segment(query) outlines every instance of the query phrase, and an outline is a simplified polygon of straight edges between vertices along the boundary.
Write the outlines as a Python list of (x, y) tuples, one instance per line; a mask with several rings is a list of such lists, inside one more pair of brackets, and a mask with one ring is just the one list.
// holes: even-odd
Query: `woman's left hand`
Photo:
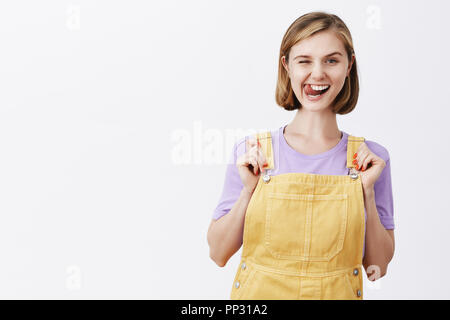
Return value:
[(362, 180), (363, 189), (369, 191), (373, 190), (375, 182), (376, 182), (386, 165), (385, 161), (372, 152), (367, 146), (365, 142), (362, 142), (357, 150), (357, 155), (354, 162), (357, 165), (356, 170), (360, 171), (361, 180)]

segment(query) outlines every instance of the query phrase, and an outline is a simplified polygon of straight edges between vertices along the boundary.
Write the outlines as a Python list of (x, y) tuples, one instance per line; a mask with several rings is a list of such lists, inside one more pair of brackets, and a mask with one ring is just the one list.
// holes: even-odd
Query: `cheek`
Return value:
[(336, 90), (339, 91), (343, 86), (345, 82), (346, 78), (346, 73), (344, 69), (344, 72), (337, 72), (329, 75), (333, 83)]
[(333, 79), (334, 87), (334, 88), (336, 91), (340, 91), (342, 88), (345, 82), (345, 78), (335, 78), (337, 79)]
[(293, 88), (300, 88), (302, 84), (303, 83), (305, 82), (307, 77), (307, 73), (303, 71), (299, 70), (294, 70), (296, 71), (291, 74), (291, 84)]
[(344, 83), (346, 76), (346, 69), (344, 68), (336, 68), (332, 70), (330, 70), (329, 75), (335, 83)]
[(297, 97), (302, 95), (302, 83), (304, 83), (305, 79), (300, 77), (292, 77), (291, 80), (291, 86), (293, 90)]

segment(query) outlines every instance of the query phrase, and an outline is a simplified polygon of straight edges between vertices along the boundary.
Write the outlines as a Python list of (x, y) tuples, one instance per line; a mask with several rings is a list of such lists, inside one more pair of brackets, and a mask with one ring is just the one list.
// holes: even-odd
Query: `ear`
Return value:
[(351, 69), (355, 60), (355, 56), (356, 55), (352, 54), (352, 58), (349, 64), (347, 72), (347, 76), (349, 76)]
[(289, 68), (286, 62), (285, 56), (282, 56), (281, 61), (283, 65), (283, 66), (289, 75)]

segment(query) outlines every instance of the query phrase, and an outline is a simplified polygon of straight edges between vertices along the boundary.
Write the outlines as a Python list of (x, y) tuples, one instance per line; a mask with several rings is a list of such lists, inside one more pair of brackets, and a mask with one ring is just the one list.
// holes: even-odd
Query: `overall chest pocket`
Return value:
[(346, 233), (348, 200), (347, 194), (323, 195), (279, 193), (269, 192), (267, 201), (265, 225), (265, 246), (275, 258), (310, 261), (328, 261), (334, 257), (342, 250)]

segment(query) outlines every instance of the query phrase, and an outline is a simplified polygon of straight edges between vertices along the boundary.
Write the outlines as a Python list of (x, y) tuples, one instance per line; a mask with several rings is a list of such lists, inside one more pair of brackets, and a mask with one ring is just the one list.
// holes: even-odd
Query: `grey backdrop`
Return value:
[(274, 129), (290, 121), (294, 115), (277, 107), (274, 100), (279, 45), (286, 29), (299, 16), (310, 11), (323, 10), (339, 15), (347, 24), (353, 36), (361, 83), (360, 99), (354, 113), (338, 117), (339, 129), (381, 143), (390, 151), (396, 228), (396, 252), (385, 277), (374, 283), (365, 282), (365, 299), (413, 299), (450, 298), (447, 273), (450, 214), (447, 160), (449, 156), (449, 82), (448, 1), (348, 1), (313, 1), (311, 5), (297, 1), (92, 1), (2, 1), (0, 8), (0, 298), (49, 298), (228, 299), (239, 259), (240, 251), (221, 269), (209, 259), (206, 231), (222, 189), (226, 163), (234, 141), (251, 130)]

